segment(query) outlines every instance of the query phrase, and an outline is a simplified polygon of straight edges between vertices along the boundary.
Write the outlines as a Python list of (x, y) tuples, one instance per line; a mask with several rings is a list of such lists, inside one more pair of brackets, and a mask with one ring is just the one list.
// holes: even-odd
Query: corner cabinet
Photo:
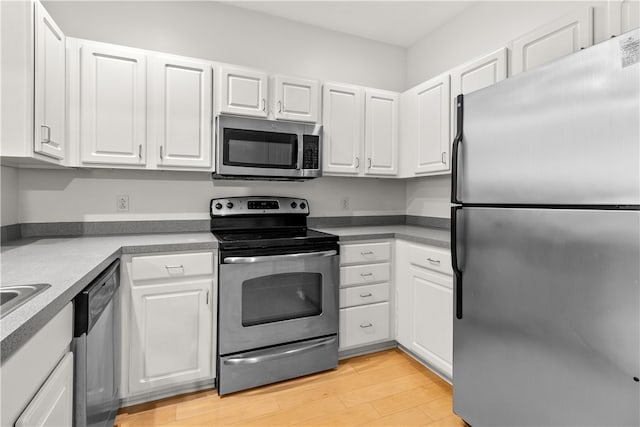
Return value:
[(593, 44), (593, 11), (591, 7), (576, 9), (573, 13), (566, 15), (519, 38), (513, 42), (513, 50), (511, 71), (512, 75), (531, 69), (590, 46)]
[(416, 355), (441, 374), (447, 378), (452, 378), (453, 326), (453, 282), (449, 250), (397, 240), (397, 271), (395, 283), (397, 307), (396, 340), (404, 347)]
[(199, 381), (208, 381), (209, 387), (215, 378), (216, 320), (217, 293), (216, 278), (217, 253), (213, 252), (188, 252), (141, 255), (123, 257), (122, 288), (121, 293), (123, 312), (123, 341), (122, 358), (123, 364), (121, 384), (122, 396), (130, 401), (143, 401), (158, 397), (159, 393), (174, 394), (178, 391), (193, 390), (193, 384)]
[(222, 113), (237, 114), (257, 117), (266, 118), (268, 114), (267, 108), (268, 86), (268, 75), (260, 71), (243, 68), (235, 68), (228, 66), (222, 66), (220, 73), (220, 100), (219, 111)]
[(367, 89), (355, 86), (332, 84), (325, 84), (323, 91), (323, 129), (324, 133), (323, 174), (331, 175), (378, 176), (397, 176), (398, 154), (398, 124), (399, 94), (395, 92)]
[(146, 161), (147, 133), (146, 111), (147, 105), (146, 94), (147, 74), (146, 66), (147, 56), (144, 51), (100, 43), (78, 41), (79, 61), (79, 125), (80, 159), (83, 164), (145, 165)]
[(443, 74), (419, 85), (402, 94), (401, 103), (402, 119), (401, 124), (402, 158), (402, 177), (409, 177), (435, 173), (441, 173), (449, 170), (450, 148), (450, 74)]
[(150, 124), (150, 138), (155, 141), (157, 167), (181, 167), (210, 169), (212, 164), (212, 122), (213, 70), (211, 64), (205, 61), (200, 62), (166, 55), (152, 55), (149, 61), (149, 86), (150, 110), (148, 117)]

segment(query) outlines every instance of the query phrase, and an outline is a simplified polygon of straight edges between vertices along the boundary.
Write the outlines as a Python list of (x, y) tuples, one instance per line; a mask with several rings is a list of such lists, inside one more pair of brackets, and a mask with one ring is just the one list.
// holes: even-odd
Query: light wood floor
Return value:
[(394, 349), (340, 361), (338, 369), (236, 393), (220, 398), (214, 389), (202, 391), (121, 409), (115, 421), (117, 427), (144, 426), (323, 426), (379, 425), (392, 426), (465, 426), (464, 422), (453, 414), (451, 386), (398, 349)]

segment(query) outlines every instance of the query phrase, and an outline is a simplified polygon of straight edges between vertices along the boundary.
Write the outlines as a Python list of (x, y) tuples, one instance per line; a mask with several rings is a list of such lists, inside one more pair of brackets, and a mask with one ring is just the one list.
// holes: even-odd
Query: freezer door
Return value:
[(454, 294), (454, 298), (462, 298), (462, 319), (454, 318), (453, 407), (455, 412), (472, 426), (638, 426), (640, 422), (640, 242), (640, 211), (552, 210), (477, 208), (465, 208), (457, 212), (457, 252), (463, 290)]
[(459, 145), (457, 199), (467, 204), (590, 205), (640, 205), (640, 66), (638, 58), (639, 29), (509, 79), (482, 90), (464, 96), (463, 140)]

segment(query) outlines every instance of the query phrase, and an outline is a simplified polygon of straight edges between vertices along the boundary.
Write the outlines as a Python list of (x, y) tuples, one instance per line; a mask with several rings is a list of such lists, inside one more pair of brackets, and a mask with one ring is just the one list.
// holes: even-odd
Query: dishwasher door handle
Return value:
[(333, 344), (337, 337), (331, 337), (320, 340), (313, 343), (291, 348), (283, 351), (264, 350), (264, 353), (260, 354), (256, 352), (251, 356), (243, 357), (242, 355), (224, 360), (224, 365), (248, 365), (262, 363), (268, 361), (279, 359), (304, 353), (311, 351), (317, 348), (324, 347)]
[(267, 256), (243, 257), (226, 257), (223, 259), (223, 263), (228, 264), (242, 264), (264, 262), (269, 262), (293, 260), (320, 257), (328, 257), (337, 255), (337, 250), (328, 250), (326, 251), (301, 253)]

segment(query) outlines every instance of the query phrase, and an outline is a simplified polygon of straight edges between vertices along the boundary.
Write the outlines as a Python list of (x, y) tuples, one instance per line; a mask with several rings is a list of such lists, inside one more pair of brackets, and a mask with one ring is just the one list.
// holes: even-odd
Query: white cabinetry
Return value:
[(16, 427), (32, 427), (49, 426), (53, 427), (62, 426), (71, 426), (73, 414), (73, 376), (74, 372), (73, 353), (67, 352), (58, 365), (54, 370), (24, 411), (15, 424)]
[(146, 161), (146, 59), (145, 51), (100, 43), (80, 41), (79, 45), (80, 59), (80, 97), (79, 102), (80, 112), (79, 120), (80, 156), (82, 164), (93, 164), (144, 165)]
[(273, 107), (274, 115), (276, 119), (307, 122), (319, 122), (320, 101), (320, 85), (318, 81), (277, 75), (272, 80), (272, 89), (274, 93), (273, 100)]
[(399, 343), (422, 359), (446, 377), (451, 378), (452, 373), (453, 285), (450, 264), (450, 253), (444, 249), (397, 240), (397, 256), (396, 294), (397, 302), (397, 327), (396, 338)]
[(342, 245), (341, 250), (340, 285), (340, 324), (339, 328), (340, 350), (350, 350), (365, 345), (385, 342), (392, 338), (390, 317), (391, 313), (389, 301), (390, 297), (391, 259), (391, 243), (387, 241), (356, 243)]
[(65, 147), (66, 135), (65, 131), (66, 111), (66, 73), (65, 36), (40, 3), (36, 1), (35, 6), (36, 29), (35, 40), (35, 85), (34, 132), (35, 138), (33, 151), (62, 160), (65, 156)]
[(587, 48), (593, 44), (593, 11), (591, 7), (576, 9), (574, 12), (541, 27), (519, 38), (513, 42), (513, 47), (511, 73), (513, 75), (526, 71), (577, 51), (583, 48)]
[(451, 141), (455, 135), (457, 126), (457, 110), (456, 99), (459, 94), (466, 94), (487, 87), (507, 78), (507, 48), (502, 48), (485, 56), (457, 67), (451, 71), (451, 94), (452, 98), (451, 107)]
[(211, 63), (187, 60), (183, 58), (164, 55), (155, 55), (150, 58), (149, 83), (150, 108), (148, 118), (151, 123), (151, 138), (155, 140), (157, 160), (159, 166), (198, 168), (210, 169), (212, 162), (212, 75), (213, 71)]
[(188, 386), (200, 380), (212, 380), (215, 376), (215, 327), (217, 299), (216, 294), (216, 254), (212, 252), (174, 253), (122, 257), (125, 268), (122, 274), (123, 342), (122, 397), (130, 399), (140, 398), (153, 392), (169, 391), (181, 386)]
[(365, 95), (365, 142), (364, 151), (366, 163), (365, 175), (396, 175), (398, 162), (398, 117), (399, 93), (376, 90), (366, 90)]
[(245, 115), (266, 118), (268, 114), (267, 110), (268, 82), (268, 75), (260, 71), (243, 68), (235, 68), (228, 66), (222, 66), (220, 74), (220, 91), (221, 95), (219, 111), (225, 113)]
[(402, 157), (402, 176), (408, 177), (441, 172), (449, 170), (450, 124), (450, 74), (443, 74), (419, 85), (402, 94), (401, 103), (402, 120), (401, 125)]
[(398, 93), (338, 84), (325, 84), (323, 98), (323, 125), (324, 135), (323, 142), (324, 174), (331, 175), (392, 176), (397, 174), (398, 142), (398, 111), (399, 97)]
[(73, 305), (69, 303), (6, 360), (2, 362), (0, 381), (0, 392), (2, 396), (0, 400), (0, 425), (40, 426), (45, 425), (70, 426), (73, 413), (73, 357), (70, 351), (73, 329)]
[(14, 165), (40, 165), (45, 162), (64, 166), (67, 162), (66, 105), (66, 65), (65, 36), (39, 1), (2, 1), (0, 5), (0, 27), (2, 75), (0, 82), (1, 101), (0, 116), (0, 153), (3, 164)]

